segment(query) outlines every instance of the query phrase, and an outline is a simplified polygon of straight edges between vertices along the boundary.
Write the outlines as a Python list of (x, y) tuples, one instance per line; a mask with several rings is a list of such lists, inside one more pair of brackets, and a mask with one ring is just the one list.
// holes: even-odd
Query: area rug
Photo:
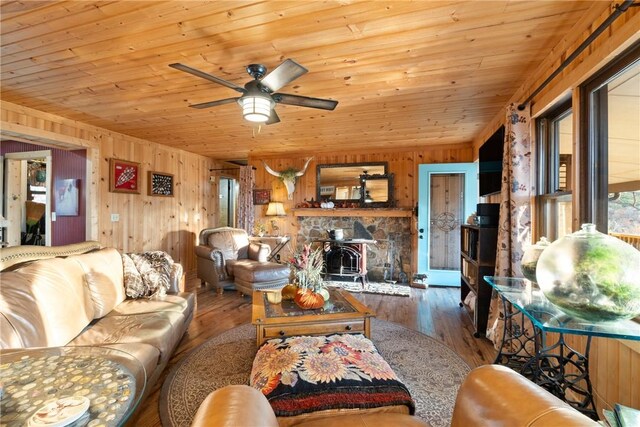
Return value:
[[(416, 415), (436, 427), (449, 426), (458, 388), (469, 371), (469, 367), (455, 352), (433, 338), (390, 322), (372, 319), (372, 340), (380, 352), (409, 390), (416, 404)], [(248, 324), (230, 330), (209, 340), (196, 348), (172, 369), (163, 385), (159, 402), (161, 423), (165, 427), (188, 427), (201, 403), (210, 392), (231, 384), (248, 384), (253, 360), (257, 350), (255, 346), (255, 327)]]
[(380, 282), (368, 282), (365, 289), (360, 281), (325, 281), (326, 286), (331, 286), (340, 287), (352, 293), (367, 293), (409, 297), (411, 294), (411, 287), (407, 284), (392, 284)]

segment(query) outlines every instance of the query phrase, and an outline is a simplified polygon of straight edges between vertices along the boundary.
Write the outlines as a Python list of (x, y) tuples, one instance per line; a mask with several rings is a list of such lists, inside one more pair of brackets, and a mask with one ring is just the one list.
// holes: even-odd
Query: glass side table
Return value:
[[(484, 278), (497, 292), (501, 298), (505, 314), (502, 344), (494, 363), (509, 366), (591, 418), (598, 419), (593, 398), (592, 387), (589, 372), (588, 358), (592, 337), (600, 337), (633, 340), (640, 341), (640, 324), (631, 320), (594, 323), (573, 317), (565, 313), (548, 301), (536, 284), (526, 279), (485, 276)], [(564, 338), (565, 334), (587, 336), (584, 350), (580, 352), (568, 345)], [(557, 341), (548, 343), (547, 332), (557, 333)], [(526, 327), (527, 321), (531, 322), (533, 331)]]
[(115, 348), (70, 346), (68, 347), (44, 348), (0, 351), (0, 424), (9, 427), (28, 425), (29, 418), (49, 401), (71, 396), (82, 396), (89, 399), (89, 409), (71, 426), (119, 426), (124, 424), (134, 412), (144, 392), (146, 380), (146, 372), (141, 362), (130, 354)]
[(271, 248), (271, 252), (268, 257), (268, 261), (271, 261), (281, 263), (281, 256), (280, 252), (287, 246), (291, 239), (291, 236), (263, 236), (261, 237), (253, 236), (248, 239), (251, 241), (255, 241), (261, 243), (268, 244)]

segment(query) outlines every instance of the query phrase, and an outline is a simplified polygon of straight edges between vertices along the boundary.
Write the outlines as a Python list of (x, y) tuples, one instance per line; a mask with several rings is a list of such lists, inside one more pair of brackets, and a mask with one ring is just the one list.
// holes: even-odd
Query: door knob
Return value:
[(420, 233), (424, 233), (424, 228), (420, 228), (419, 231)]
[(419, 239), (423, 239), (423, 236), (421, 235), (419, 235)]

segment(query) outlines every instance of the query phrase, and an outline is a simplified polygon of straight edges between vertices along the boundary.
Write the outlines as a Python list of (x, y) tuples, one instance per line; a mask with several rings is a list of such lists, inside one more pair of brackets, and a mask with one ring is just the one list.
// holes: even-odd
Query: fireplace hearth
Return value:
[[(371, 243), (367, 245), (366, 256), (364, 260), (369, 281), (380, 282), (385, 280), (396, 281), (401, 281), (411, 275), (411, 217), (358, 217), (324, 216), (320, 217), (306, 216), (300, 216), (297, 242), (308, 242), (322, 240), (330, 240), (326, 230), (339, 229), (344, 229), (344, 242), (355, 239), (370, 240), (375, 240), (375, 244)], [(341, 254), (346, 257), (346, 265), (342, 267), (342, 271), (349, 270), (353, 260), (345, 254)], [(333, 265), (334, 260), (330, 260), (332, 273), (340, 269), (340, 265)], [(337, 280), (340, 276), (337, 273), (333, 278)]]

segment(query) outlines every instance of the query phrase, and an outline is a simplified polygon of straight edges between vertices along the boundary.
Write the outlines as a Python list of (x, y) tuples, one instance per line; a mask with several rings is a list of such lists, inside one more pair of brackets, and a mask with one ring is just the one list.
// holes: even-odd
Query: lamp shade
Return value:
[(286, 214), (284, 208), (284, 206), (282, 202), (270, 202), (267, 209), (266, 215), (269, 216), (285, 216)]
[(267, 98), (259, 96), (245, 96), (240, 99), (241, 105), (242, 105), (243, 115), (246, 120), (253, 122), (266, 122), (269, 118), (271, 113), (272, 103), (273, 101)]

